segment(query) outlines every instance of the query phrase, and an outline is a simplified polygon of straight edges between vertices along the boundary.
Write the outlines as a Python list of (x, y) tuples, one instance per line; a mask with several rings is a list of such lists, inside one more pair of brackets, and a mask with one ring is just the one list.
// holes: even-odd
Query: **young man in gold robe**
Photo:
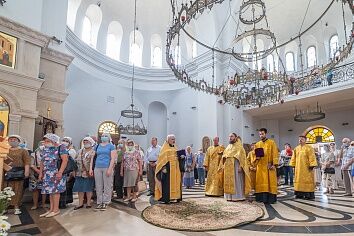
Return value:
[(224, 151), (222, 158), (223, 158), (223, 163), (220, 163), (220, 168), (224, 169), (223, 170), (224, 176), (224, 194), (227, 201), (236, 201), (245, 200), (247, 196), (251, 190), (251, 181), (249, 173), (249, 168), (246, 157), (246, 153), (242, 145), (241, 141), (235, 133), (231, 133), (229, 136), (229, 144)]
[(317, 162), (314, 150), (314, 148), (306, 143), (306, 136), (299, 136), (299, 145), (294, 149), (293, 154), (291, 160), (289, 164), (290, 166), (295, 167), (295, 179), (294, 184), (295, 196), (296, 198), (315, 199), (314, 191), (315, 193), (315, 178), (313, 169), (317, 166)]
[(218, 172), (218, 168), (225, 148), (221, 145), (219, 145), (219, 137), (215, 137), (213, 140), (214, 145), (209, 147), (207, 150), (204, 162), (204, 166), (207, 172), (207, 179), (205, 189), (205, 195), (208, 196), (222, 196), (224, 192), (223, 191), (223, 177), (222, 173)]
[(256, 161), (255, 148), (255, 144), (257, 143), (252, 143), (251, 146), (251, 150), (248, 154), (247, 157), (247, 161), (249, 168), (250, 172), (251, 184), (251, 189), (254, 190), (255, 190), (256, 176)]
[(155, 200), (164, 202), (165, 203), (169, 203), (172, 201), (180, 201), (182, 198), (182, 188), (181, 181), (180, 160), (177, 156), (177, 149), (175, 146), (175, 135), (168, 135), (167, 138), (161, 149), (157, 162), (155, 173)]
[[(275, 144), (274, 140), (267, 138), (267, 129), (261, 128), (259, 131), (259, 136), (261, 141), (257, 142), (255, 146), (256, 159), (256, 174), (255, 193), (255, 197), (257, 202), (262, 202), (267, 204), (271, 204), (277, 202), (277, 183), (276, 168), (279, 162), (277, 145)], [(263, 154), (263, 156), (257, 156), (258, 152)]]

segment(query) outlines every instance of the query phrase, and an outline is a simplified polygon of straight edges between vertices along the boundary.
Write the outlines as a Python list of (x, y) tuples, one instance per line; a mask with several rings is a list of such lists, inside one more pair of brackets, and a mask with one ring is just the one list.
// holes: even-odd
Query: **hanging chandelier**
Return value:
[[(301, 50), (301, 37), (317, 23), (331, 7), (336, 0), (333, 0), (322, 15), (311, 25), (307, 28), (299, 31), (298, 36), (290, 38), (291, 39), (278, 45), (275, 35), (269, 28), (266, 12), (266, 6), (263, 0), (243, 0), (239, 12), (239, 21), (236, 29), (242, 23), (247, 30), (234, 37), (231, 48), (223, 49), (205, 43), (193, 36), (186, 30), (186, 26), (193, 20), (197, 21), (204, 12), (211, 11), (215, 5), (222, 4), (225, 0), (194, 0), (189, 3), (182, 3), (180, 8), (177, 7), (177, 0), (171, 0), (173, 19), (172, 25), (167, 34), (166, 57), (167, 63), (170, 68), (178, 80), (196, 90), (215, 95), (221, 97), (220, 103), (228, 103), (237, 107), (247, 107), (262, 106), (277, 103), (283, 103), (286, 96), (293, 93), (298, 84), (303, 84), (316, 78), (302, 74), (302, 77), (296, 78), (288, 76), (284, 65), (278, 53), (278, 49), (292, 42), (298, 38), (300, 42), (300, 52)], [(203, 47), (211, 51), (213, 60), (212, 71), (210, 78), (197, 79), (192, 77), (186, 67), (178, 64), (178, 60), (173, 53), (172, 46), (176, 40), (179, 47), (179, 38), (181, 33), (185, 33), (190, 38)], [(214, 75), (215, 58), (214, 54), (222, 54), (243, 62), (249, 62), (253, 64), (253, 68), (241, 73), (235, 73), (231, 76), (227, 76), (220, 84), (216, 83)], [(346, 43), (340, 50), (336, 59), (331, 61), (327, 64), (322, 66), (321, 74), (325, 74), (350, 54), (354, 40), (353, 34)], [(263, 67), (258, 65), (258, 61), (272, 54), (275, 53), (279, 59), (279, 71), (273, 70), (269, 72)], [(249, 42), (251, 51), (247, 52), (240, 51), (240, 44), (246, 41)], [(257, 43), (258, 38), (267, 40), (267, 48), (261, 48)], [(349, 3), (350, 11), (354, 13), (354, 9), (350, 1), (343, 1), (342, 4)], [(354, 23), (352, 27), (352, 33), (354, 30)], [(302, 69), (303, 71), (303, 62), (301, 61)]]
[(317, 104), (316, 108), (312, 109), (309, 107), (308, 106), (307, 110), (295, 109), (294, 121), (299, 122), (308, 122), (317, 121), (325, 118), (325, 114), (322, 109), (317, 102)]
[[(130, 106), (126, 109), (121, 111), (121, 115), (118, 121), (118, 127), (120, 134), (133, 135), (145, 135), (147, 134), (147, 130), (143, 122), (142, 118), (143, 114), (134, 107), (136, 107), (134, 103), (134, 90), (135, 68), (135, 60), (133, 60), (132, 67), (132, 73), (131, 94), (131, 102)], [(134, 11), (134, 23), (133, 40), (133, 44), (135, 44), (136, 40), (136, 16), (137, 10), (136, 1), (138, 0), (135, 0)], [(126, 126), (120, 121), (123, 120), (123, 117), (126, 122)]]

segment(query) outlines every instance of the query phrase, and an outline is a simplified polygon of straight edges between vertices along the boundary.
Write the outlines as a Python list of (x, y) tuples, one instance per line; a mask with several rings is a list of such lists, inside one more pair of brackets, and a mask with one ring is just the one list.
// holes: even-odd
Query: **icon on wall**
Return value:
[(15, 68), (16, 56), (16, 52), (17, 38), (14, 37), (9, 35), (2, 32), (0, 32), (0, 65), (10, 67), (14, 69)]
[(7, 136), (8, 125), (9, 121), (9, 106), (7, 102), (4, 98), (0, 96), (0, 137), (4, 137)]

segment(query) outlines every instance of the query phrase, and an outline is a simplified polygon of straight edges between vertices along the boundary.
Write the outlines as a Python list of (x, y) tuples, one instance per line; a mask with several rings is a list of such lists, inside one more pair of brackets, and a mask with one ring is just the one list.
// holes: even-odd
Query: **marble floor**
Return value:
[[(336, 191), (336, 193), (328, 196), (319, 191), (316, 191), (316, 200), (302, 200), (294, 199), (292, 188), (284, 186), (279, 187), (278, 203), (271, 205), (261, 205), (265, 213), (262, 219), (256, 222), (233, 229), (221, 231), (205, 232), (198, 233), (194, 232), (181, 232), (164, 229), (157, 227), (145, 222), (141, 217), (141, 212), (147, 207), (155, 203), (152, 198), (148, 197), (144, 192), (136, 203), (126, 203), (120, 200), (114, 200), (106, 212), (96, 212), (92, 209), (81, 209), (77, 211), (73, 210), (74, 205), (69, 205), (68, 208), (63, 210), (61, 215), (51, 219), (39, 219), (38, 215), (45, 211), (43, 210), (29, 211), (30, 206), (25, 205), (23, 209), (23, 214), (19, 217), (15, 216), (11, 216), (10, 220), (13, 225), (12, 232), (24, 232), (33, 235), (70, 235), (79, 236), (83, 235), (87, 236), (102, 235), (142, 235), (147, 236), (172, 235), (186, 235), (190, 236), (209, 235), (225, 236), (238, 235), (282, 235), (286, 234), (301, 235), (354, 235), (354, 197), (343, 197), (343, 191)], [(204, 198), (204, 191), (203, 187), (197, 186), (192, 189), (185, 189), (183, 193), (183, 198)]]

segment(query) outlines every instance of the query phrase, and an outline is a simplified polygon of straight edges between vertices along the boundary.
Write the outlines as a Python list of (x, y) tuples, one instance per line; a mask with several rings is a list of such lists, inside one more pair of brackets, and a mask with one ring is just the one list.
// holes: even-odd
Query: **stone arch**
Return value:
[(21, 109), (20, 104), (15, 95), (12, 94), (12, 93), (1, 87), (0, 88), (0, 96), (1, 96), (6, 100), (9, 105), (10, 109), (10, 114), (15, 114), (19, 113)]

